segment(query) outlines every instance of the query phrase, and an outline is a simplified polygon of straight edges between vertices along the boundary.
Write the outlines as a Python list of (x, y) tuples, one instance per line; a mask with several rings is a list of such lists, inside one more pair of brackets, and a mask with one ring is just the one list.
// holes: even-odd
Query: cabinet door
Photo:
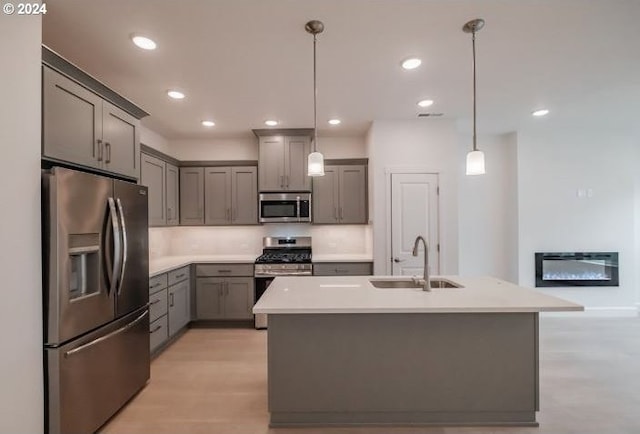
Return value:
[(254, 299), (254, 278), (226, 278), (224, 309), (226, 319), (251, 319), (253, 315), (251, 311)]
[(102, 154), (98, 141), (102, 136), (102, 99), (80, 85), (47, 67), (43, 67), (43, 137), (43, 154), (48, 157), (96, 168), (101, 167)]
[(232, 224), (257, 224), (258, 220), (257, 168), (255, 167), (232, 167), (231, 172)]
[(231, 170), (227, 167), (212, 167), (205, 169), (205, 224), (210, 225), (225, 225), (231, 223)]
[(204, 168), (180, 168), (180, 221), (182, 225), (199, 225), (204, 224)]
[(224, 318), (223, 300), (223, 296), (225, 284), (225, 279), (221, 278), (198, 278), (196, 281), (196, 317), (198, 320), (219, 319)]
[(189, 279), (169, 287), (168, 294), (168, 310), (169, 336), (173, 336), (181, 329), (189, 323), (190, 319)]
[(165, 179), (166, 183), (166, 219), (167, 225), (179, 225), (179, 171), (177, 167), (171, 164), (166, 163)]
[(351, 166), (340, 166), (339, 177), (340, 196), (339, 207), (340, 224), (352, 224), (367, 223), (367, 206), (366, 171), (365, 166), (359, 165)]
[(307, 173), (308, 161), (308, 157), (310, 150), (310, 137), (285, 137), (285, 190), (296, 191), (310, 191), (311, 187), (311, 180)]
[(166, 223), (166, 208), (165, 199), (166, 195), (165, 186), (165, 171), (166, 163), (159, 159), (143, 153), (141, 156), (141, 164), (140, 183), (148, 187), (148, 204), (149, 226), (164, 226)]
[(312, 197), (313, 209), (313, 223), (318, 224), (333, 224), (338, 223), (339, 193), (339, 170), (338, 166), (325, 166), (325, 176), (319, 177), (314, 177), (313, 182), (313, 193)]
[(103, 101), (103, 117), (102, 138), (104, 149), (104, 169), (116, 173), (136, 178), (138, 177), (139, 165), (139, 136), (140, 132), (139, 125), (139, 121), (132, 116), (107, 101)]
[(260, 137), (259, 144), (259, 191), (280, 191), (284, 189), (284, 137), (280, 136), (272, 136), (270, 137)]

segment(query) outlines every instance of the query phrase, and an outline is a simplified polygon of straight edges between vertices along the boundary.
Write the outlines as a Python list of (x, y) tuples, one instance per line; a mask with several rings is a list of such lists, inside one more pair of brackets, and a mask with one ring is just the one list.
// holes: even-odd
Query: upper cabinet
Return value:
[[(43, 136), (42, 151), (44, 158), (83, 166), (137, 179), (140, 171), (140, 147), (139, 143), (140, 127), (139, 118), (147, 114), (138, 108), (65, 60), (43, 47), (42, 94), (43, 113), (42, 120)], [(123, 110), (122, 107), (128, 108), (130, 112)]]
[(180, 189), (181, 225), (246, 225), (258, 223), (257, 200), (257, 168), (253, 166), (215, 166), (211, 167), (180, 167)]
[(179, 170), (175, 165), (149, 154), (142, 152), (141, 157), (140, 184), (144, 185), (148, 187), (149, 215), (149, 226), (171, 226), (179, 224)]
[(311, 181), (307, 173), (307, 160), (310, 150), (311, 136), (283, 135), (261, 135), (257, 132), (262, 130), (253, 130), (259, 137), (259, 188), (260, 192), (269, 191), (311, 191)]
[(325, 165), (325, 176), (313, 178), (313, 222), (319, 224), (366, 224), (368, 219), (367, 212), (367, 174), (365, 165)]

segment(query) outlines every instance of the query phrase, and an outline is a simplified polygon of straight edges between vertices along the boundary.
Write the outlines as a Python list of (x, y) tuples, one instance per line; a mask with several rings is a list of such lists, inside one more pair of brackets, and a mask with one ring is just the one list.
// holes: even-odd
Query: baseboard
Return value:
[(599, 307), (585, 307), (585, 311), (563, 312), (541, 312), (540, 316), (547, 317), (566, 317), (570, 318), (583, 317), (636, 317), (640, 315), (640, 303), (636, 303), (636, 306), (621, 306)]

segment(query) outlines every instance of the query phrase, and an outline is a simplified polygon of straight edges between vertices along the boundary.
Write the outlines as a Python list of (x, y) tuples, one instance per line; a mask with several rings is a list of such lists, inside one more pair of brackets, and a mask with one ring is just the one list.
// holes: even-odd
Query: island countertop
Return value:
[(370, 283), (369, 279), (382, 279), (386, 280), (407, 278), (409, 276), (334, 276), (328, 277), (310, 276), (277, 277), (254, 306), (252, 313), (275, 314), (368, 313), (445, 313), (579, 311), (585, 309), (581, 305), (531, 289), (520, 286), (492, 277), (433, 276), (437, 278), (445, 278), (463, 286), (460, 288), (435, 288), (430, 291), (424, 291), (420, 288), (376, 288)]

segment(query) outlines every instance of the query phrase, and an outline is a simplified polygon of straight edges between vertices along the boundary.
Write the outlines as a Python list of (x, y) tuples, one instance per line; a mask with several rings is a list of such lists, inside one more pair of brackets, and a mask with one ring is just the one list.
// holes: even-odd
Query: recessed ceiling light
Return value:
[(214, 122), (210, 120), (204, 120), (201, 122), (203, 126), (207, 127), (211, 127), (215, 126), (215, 122)]
[(421, 60), (417, 58), (408, 58), (402, 62), (402, 66), (405, 70), (409, 70), (414, 69), (421, 65)]
[(425, 99), (426, 100), (422, 100), (417, 103), (418, 106), (423, 108), (431, 106), (434, 102), (433, 100)]
[(181, 99), (185, 98), (185, 94), (179, 91), (175, 90), (168, 90), (167, 93), (168, 96), (174, 99)]
[(280, 123), (278, 121), (274, 120), (267, 120), (263, 123), (268, 126), (276, 126)]
[(534, 116), (539, 117), (547, 115), (549, 112), (549, 110), (547, 109), (539, 109), (532, 112), (533, 117)]
[(327, 122), (331, 125), (339, 125), (341, 122), (341, 120), (339, 119), (331, 119)]
[(152, 50), (156, 49), (157, 46), (155, 42), (149, 38), (145, 37), (146, 36), (137, 35), (133, 34), (131, 38), (134, 44), (140, 48), (147, 50)]

